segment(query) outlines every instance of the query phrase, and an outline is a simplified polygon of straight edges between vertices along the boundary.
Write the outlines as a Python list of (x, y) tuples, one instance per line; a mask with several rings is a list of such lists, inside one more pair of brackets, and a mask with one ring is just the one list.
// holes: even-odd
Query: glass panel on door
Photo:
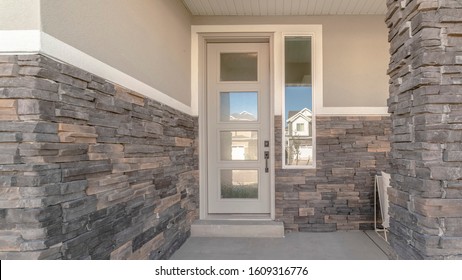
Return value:
[(237, 161), (242, 160), (253, 161), (258, 160), (258, 131), (220, 131), (220, 140), (221, 160), (228, 161)]
[(223, 122), (233, 122), (240, 121), (249, 122), (258, 120), (258, 92), (220, 92), (220, 120)]
[(222, 199), (258, 199), (258, 184), (259, 186), (258, 177), (258, 170), (236, 169), (225, 169), (220, 172), (221, 191), (220, 191)]
[(257, 53), (250, 52), (252, 53), (220, 53), (220, 81), (257, 81), (258, 75), (258, 64)]

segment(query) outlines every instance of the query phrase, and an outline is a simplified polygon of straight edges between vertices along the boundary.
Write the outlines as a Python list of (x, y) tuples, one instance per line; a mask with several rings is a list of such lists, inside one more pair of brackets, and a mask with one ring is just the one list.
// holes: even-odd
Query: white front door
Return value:
[(207, 43), (207, 115), (208, 177), (208, 214), (270, 214), (270, 175), (269, 171), (270, 109), (269, 68), (269, 48), (268, 43)]

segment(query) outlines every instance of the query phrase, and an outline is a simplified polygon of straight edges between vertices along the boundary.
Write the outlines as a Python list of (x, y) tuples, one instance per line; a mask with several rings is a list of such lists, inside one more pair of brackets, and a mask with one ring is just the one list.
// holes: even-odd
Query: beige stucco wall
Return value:
[(286, 17), (282, 16), (256, 17), (225, 17), (197, 16), (192, 18), (192, 24), (197, 25), (262, 24), (323, 24), (323, 51), (324, 107), (383, 107), (387, 106), (386, 100), (388, 96), (388, 79), (386, 72), (389, 61), (387, 31), (383, 16), (319, 16), (314, 17), (298, 16)]
[(40, 0), (0, 0), (0, 30), (40, 30)]
[(191, 44), (190, 33), (191, 17), (181, 1), (162, 0), (41, 0), (42, 31), (123, 72), (189, 106), (191, 102), (190, 78)]

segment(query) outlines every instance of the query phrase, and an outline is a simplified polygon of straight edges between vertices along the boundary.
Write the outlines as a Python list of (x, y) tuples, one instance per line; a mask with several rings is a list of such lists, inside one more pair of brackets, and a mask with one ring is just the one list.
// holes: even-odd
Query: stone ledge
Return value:
[(284, 226), (282, 222), (268, 221), (242, 221), (220, 220), (196, 220), (191, 226), (191, 237), (235, 237), (276, 238), (280, 238), (284, 237)]

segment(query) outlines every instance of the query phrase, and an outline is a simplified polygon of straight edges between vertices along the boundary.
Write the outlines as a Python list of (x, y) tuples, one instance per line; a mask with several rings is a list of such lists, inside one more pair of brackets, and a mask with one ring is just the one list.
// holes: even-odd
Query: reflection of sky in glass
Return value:
[[(289, 111), (299, 111), (305, 108), (312, 110), (312, 87), (294, 86), (296, 87), (285, 87), (285, 116), (287, 121)], [(258, 96), (256, 92), (230, 92), (228, 93), (220, 93), (226, 95), (229, 99), (229, 110), (230, 114), (239, 114), (244, 111), (248, 112), (257, 117), (258, 113)]]
[(239, 114), (245, 111), (254, 115), (257, 119), (258, 109), (258, 96), (256, 92), (229, 92), (229, 97), (230, 101), (229, 110), (230, 114)]
[(287, 121), (289, 111), (299, 111), (305, 108), (312, 110), (312, 87), (285, 87), (285, 116)]

